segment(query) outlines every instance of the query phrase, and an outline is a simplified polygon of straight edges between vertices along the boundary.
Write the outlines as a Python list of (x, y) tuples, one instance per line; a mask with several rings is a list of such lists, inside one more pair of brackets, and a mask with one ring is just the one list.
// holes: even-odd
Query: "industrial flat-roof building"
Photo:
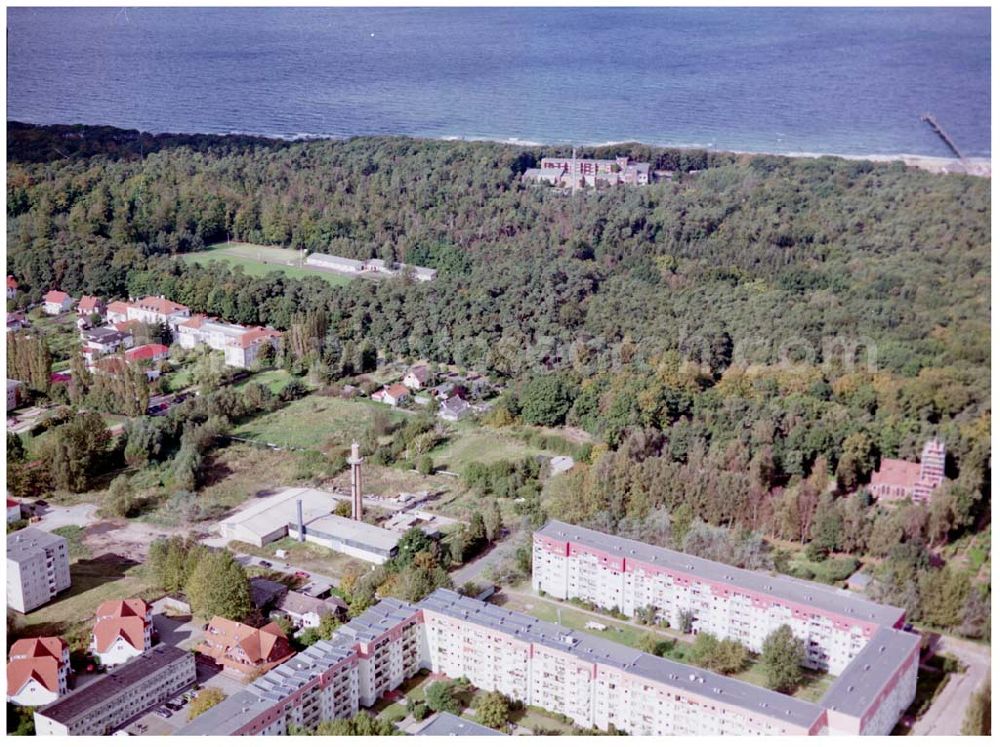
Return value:
[(67, 542), (64, 538), (32, 527), (28, 527), (7, 535), (7, 567), (6, 590), (8, 608), (24, 613), (40, 607), (71, 585)]
[(117, 728), (149, 708), (165, 701), (179, 691), (194, 683), (196, 675), (194, 654), (172, 646), (160, 645), (134, 658), (107, 674), (68, 694), (51, 704), (35, 711), (34, 718), (36, 735), (84, 735), (100, 736), (110, 734)]
[(224, 538), (246, 542), (260, 547), (286, 536), (319, 544), (332, 550), (353, 556), (372, 563), (381, 564), (394, 556), (400, 535), (383, 528), (332, 514), (336, 507), (344, 498), (334, 493), (310, 488), (284, 488), (274, 495), (259, 501), (220, 523), (220, 531)]

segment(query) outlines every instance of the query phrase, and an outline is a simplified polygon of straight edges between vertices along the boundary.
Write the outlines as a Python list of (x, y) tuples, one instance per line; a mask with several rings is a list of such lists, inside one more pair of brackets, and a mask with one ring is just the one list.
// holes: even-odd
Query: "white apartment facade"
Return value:
[(7, 606), (19, 612), (25, 613), (43, 605), (71, 585), (68, 550), (65, 538), (31, 527), (7, 535), (7, 577), (6, 582)]
[(263, 349), (267, 346), (275, 347), (282, 334), (270, 328), (256, 327), (246, 327), (242, 325), (225, 323), (202, 315), (196, 315), (177, 324), (177, 343), (185, 349), (192, 349), (202, 343), (214, 350), (223, 351), (227, 365), (239, 368), (249, 368), (257, 359)]
[(678, 628), (684, 615), (690, 616), (692, 632), (707, 632), (722, 638), (733, 638), (757, 652), (768, 634), (786, 623), (807, 645), (806, 666), (839, 674), (868, 643), (880, 626), (900, 627), (905, 611), (871, 602), (827, 587), (784, 576), (748, 571), (552, 520), (534, 535), (532, 587), (560, 599), (577, 599), (634, 616), (640, 608), (654, 607), (656, 617)]
[(34, 718), (36, 734), (42, 736), (106, 735), (149, 708), (163, 702), (195, 682), (196, 672), (194, 654), (172, 646), (160, 645), (84, 686), (73, 691), (51, 704), (35, 711)]

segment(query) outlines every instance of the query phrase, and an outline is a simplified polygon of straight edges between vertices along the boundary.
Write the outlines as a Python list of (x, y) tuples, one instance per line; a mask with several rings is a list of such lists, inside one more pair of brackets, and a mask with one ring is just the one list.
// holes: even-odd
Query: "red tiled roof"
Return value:
[(394, 398), (398, 398), (404, 396), (409, 395), (409, 390), (404, 385), (396, 383), (398, 384), (393, 384), (385, 388), (386, 393)]
[(20, 503), (17, 501), (8, 497), (7, 500), (7, 507), (10, 508), (17, 506), (20, 506)]
[(241, 348), (246, 349), (256, 342), (263, 339), (274, 338), (281, 337), (281, 333), (275, 330), (261, 327), (254, 327), (243, 333), (239, 338), (238, 343)]
[(129, 304), (123, 301), (115, 301), (108, 304), (107, 309), (108, 313), (127, 314)]
[(903, 486), (911, 489), (920, 477), (920, 464), (913, 463), (898, 459), (882, 459), (878, 470), (872, 475), (871, 482), (872, 486), (882, 484)]
[(184, 327), (194, 329), (200, 329), (208, 318), (206, 315), (197, 314), (192, 316), (188, 319), (178, 324), (178, 327)]
[(169, 349), (164, 345), (157, 343), (150, 343), (132, 349), (125, 352), (125, 358), (132, 362), (152, 359), (158, 356), (165, 355)]
[(134, 616), (144, 618), (150, 609), (150, 607), (142, 598), (131, 598), (127, 599), (118, 599), (108, 600), (99, 605), (96, 611), (95, 616), (99, 619), (107, 617), (125, 617)]
[(111, 324), (112, 328), (119, 332), (126, 333), (131, 332), (142, 325), (142, 322), (138, 320), (125, 320), (127, 321), (118, 322)]
[[(244, 671), (249, 671), (254, 667), (267, 664), (275, 665), (291, 657), (294, 653), (284, 633), (276, 623), (270, 622), (260, 629), (241, 623), (214, 616), (206, 629), (206, 640), (199, 649), (215, 658), (217, 662)], [(229, 654), (233, 648), (239, 648), (251, 663), (250, 665)]]
[(123, 638), (126, 642), (138, 651), (143, 651), (145, 647), (145, 622), (143, 618), (137, 617), (113, 617), (100, 620), (94, 626), (94, 632), (97, 654), (105, 653), (119, 637)]
[(50, 302), (60, 304), (64, 303), (69, 297), (67, 293), (57, 290), (51, 290), (44, 295), (43, 300), (46, 302)]
[(154, 296), (148, 296), (135, 302), (134, 306), (145, 309), (154, 311), (163, 315), (169, 315), (177, 312), (189, 310), (187, 307), (167, 299)]
[(18, 289), (18, 284), (16, 280), (12, 275), (7, 275), (7, 289)]
[(50, 381), (55, 383), (62, 382), (67, 382), (71, 381), (71, 374), (63, 372), (58, 372), (50, 374)]
[(85, 312), (97, 310), (100, 304), (100, 300), (98, 297), (85, 295), (81, 297), (78, 305), (78, 309)]
[(59, 693), (59, 670), (60, 662), (50, 656), (18, 659), (7, 663), (7, 695), (12, 696), (18, 693), (27, 682), (32, 678), (48, 691), (55, 693)]
[[(58, 637), (21, 638), (10, 647), (9, 659), (22, 658), (32, 658), (48, 656), (61, 660), (64, 650), (68, 647), (65, 641)], [(7, 503), (10, 504), (10, 498)]]

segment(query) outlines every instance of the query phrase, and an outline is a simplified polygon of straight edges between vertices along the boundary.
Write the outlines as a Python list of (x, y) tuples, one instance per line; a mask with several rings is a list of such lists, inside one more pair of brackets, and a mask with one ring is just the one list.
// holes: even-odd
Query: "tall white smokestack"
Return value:
[(363, 516), (362, 488), (361, 475), (361, 466), (364, 460), (360, 455), (360, 448), (358, 442), (353, 442), (351, 449), (351, 457), (347, 460), (351, 468), (352, 519), (362, 522)]
[(305, 531), (303, 515), (302, 499), (296, 500), (297, 506), (297, 516), (299, 537), (299, 541), (304, 542), (305, 540)]

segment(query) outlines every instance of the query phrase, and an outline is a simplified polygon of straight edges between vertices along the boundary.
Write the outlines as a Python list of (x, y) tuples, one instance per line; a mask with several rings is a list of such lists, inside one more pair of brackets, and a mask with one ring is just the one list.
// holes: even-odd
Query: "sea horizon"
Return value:
[(815, 155), (872, 158), (954, 158), (952, 151), (919, 117), (932, 112), (969, 159), (990, 158), (989, 12), (972, 9), (766, 9), (556, 9), (206, 9), (9, 8), (8, 122), (104, 125), (153, 133), (244, 134), (289, 140), (394, 135), (443, 140), (489, 141), (536, 147), (559, 145), (595, 146), (634, 142), (652, 146), (807, 157)]

